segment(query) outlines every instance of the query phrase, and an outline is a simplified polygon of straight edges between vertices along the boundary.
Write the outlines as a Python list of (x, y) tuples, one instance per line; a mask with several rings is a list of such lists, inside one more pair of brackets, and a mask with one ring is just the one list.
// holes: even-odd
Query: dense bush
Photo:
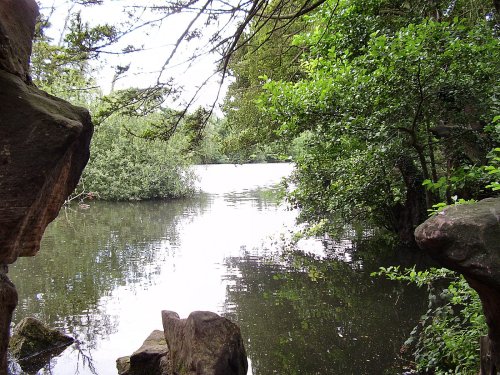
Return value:
[(147, 140), (131, 135), (126, 129), (139, 129), (145, 125), (146, 120), (135, 118), (127, 118), (115, 116), (99, 126), (96, 130), (92, 141), (90, 161), (85, 170), (78, 191), (90, 192), (100, 199), (109, 200), (139, 200), (161, 198), (174, 198), (189, 195), (193, 189), (194, 175), (189, 170), (187, 157), (177, 150), (183, 149), (184, 138), (174, 137), (168, 142), (157, 140)]
[(470, 287), (463, 277), (446, 269), (432, 269), (425, 271), (417, 271), (413, 268), (401, 271), (398, 267), (383, 268), (375, 275), (385, 275), (392, 280), (406, 281), (422, 287), (427, 286), (429, 300), (428, 309), (403, 345), (402, 352), (411, 357), (411, 361), (415, 363), (415, 369), (421, 374), (477, 374), (480, 360), (479, 343), (479, 338), (486, 334), (487, 328), (478, 294)]

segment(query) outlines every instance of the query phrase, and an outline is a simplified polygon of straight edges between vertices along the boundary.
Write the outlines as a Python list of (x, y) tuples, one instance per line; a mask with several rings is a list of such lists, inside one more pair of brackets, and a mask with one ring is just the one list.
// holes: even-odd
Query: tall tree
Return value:
[[(226, 105), (229, 132), (238, 133), (239, 142), (250, 144), (262, 138), (271, 141), (279, 139), (289, 144), (299, 138), (304, 142), (305, 150), (297, 161), (297, 188), (291, 197), (292, 202), (301, 207), (303, 220), (327, 223), (359, 217), (367, 218), (400, 233), (403, 241), (411, 241), (414, 226), (423, 220), (427, 209), (440, 200), (450, 200), (455, 194), (466, 198), (482, 196), (479, 165), (484, 163), (487, 152), (496, 141), (486, 126), (498, 112), (497, 100), (499, 63), (497, 30), (498, 14), (492, 3), (483, 1), (432, 1), (398, 2), (390, 0), (299, 0), (251, 0), (234, 3), (194, 0), (184, 3), (153, 2), (128, 8), (129, 20), (125, 28), (91, 27), (75, 18), (73, 31), (67, 40), (75, 50), (92, 56), (108, 51), (117, 40), (135, 30), (158, 24), (180, 12), (190, 12), (191, 18), (166, 56), (154, 87), (125, 90), (109, 96), (97, 115), (104, 118), (116, 112), (140, 116), (152, 112), (170, 113), (155, 125), (154, 134), (166, 139), (175, 132), (193, 101), (188, 102), (185, 108), (174, 115), (163, 108), (165, 97), (177, 93), (164, 71), (184, 42), (203, 37), (203, 30), (213, 30), (205, 45), (196, 50), (193, 60), (205, 53), (217, 52), (221, 55), (217, 69), (223, 76), (233, 72), (235, 78)], [(257, 110), (254, 99), (260, 92), (260, 85), (268, 81), (265, 86), (268, 93), (260, 102), (262, 112)], [(206, 121), (191, 122), (191, 133), (199, 135)], [(204, 120), (212, 113), (213, 107), (203, 112)], [(130, 46), (123, 52), (134, 51), (140, 47)], [(431, 189), (425, 191), (423, 182)]]
[(292, 43), (293, 39), (299, 32), (303, 32), (308, 26), (303, 17), (290, 24), (285, 20), (278, 20), (274, 25), (260, 25), (257, 20), (252, 21), (248, 30), (243, 38), (247, 40), (250, 34), (255, 34), (245, 44), (242, 40), (240, 47), (230, 58), (228, 66), (228, 73), (233, 79), (228, 88), (223, 107), (226, 119), (225, 126), (227, 132), (224, 145), (227, 152), (253, 153), (259, 146), (276, 141), (276, 135), (273, 128), (273, 124), (258, 107), (257, 101), (263, 92), (263, 87), (267, 79), (295, 81), (301, 76), (300, 59), (302, 49)]
[[(316, 25), (315, 31), (295, 38), (295, 42), (306, 50), (301, 63), (307, 77), (297, 82), (273, 81), (265, 85), (268, 93), (262, 100), (262, 110), (275, 121), (279, 136), (289, 141), (298, 136), (307, 136), (306, 151), (298, 161), (295, 177), (297, 188), (291, 195), (291, 201), (301, 208), (301, 218), (306, 221), (327, 223), (344, 222), (359, 217), (373, 221), (399, 233), (402, 241), (412, 243), (414, 227), (424, 220), (428, 207), (455, 194), (465, 197), (480, 197), (487, 192), (480, 190), (480, 184), (466, 184), (469, 171), (486, 162), (486, 155), (496, 140), (487, 131), (487, 125), (498, 112), (497, 92), (500, 68), (499, 43), (494, 34), (494, 23), (485, 21), (489, 8), (480, 18), (477, 11), (457, 2), (441, 9), (442, 4), (419, 3), (394, 5), (384, 1), (360, 2), (352, 1), (334, 2), (337, 11), (331, 12), (326, 6), (309, 19)], [(432, 187), (446, 186), (441, 197), (437, 190), (424, 190), (423, 182)], [(469, 18), (458, 18), (455, 14), (468, 14)]]

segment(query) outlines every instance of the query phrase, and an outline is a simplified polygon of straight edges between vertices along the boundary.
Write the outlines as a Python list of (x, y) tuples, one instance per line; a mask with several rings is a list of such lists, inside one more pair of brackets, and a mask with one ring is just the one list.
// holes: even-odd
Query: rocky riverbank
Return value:
[(177, 313), (170, 311), (162, 311), (163, 331), (157, 329), (151, 333), (140, 348), (131, 355), (117, 359), (117, 367), (119, 375), (197, 375), (201, 374), (212, 375), (246, 375), (248, 370), (247, 357), (239, 327), (231, 321), (212, 312), (204, 311), (194, 311), (185, 319), (181, 319)]

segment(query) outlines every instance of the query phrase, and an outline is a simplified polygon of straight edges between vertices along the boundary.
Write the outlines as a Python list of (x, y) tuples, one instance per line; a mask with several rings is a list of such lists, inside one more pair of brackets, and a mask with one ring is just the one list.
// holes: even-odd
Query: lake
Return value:
[(400, 374), (399, 349), (424, 309), (425, 297), (421, 291), (368, 275), (380, 265), (379, 254), (388, 252), (382, 243), (370, 239), (370, 232), (364, 228), (350, 228), (342, 240), (314, 239), (292, 242), (297, 212), (278, 202), (278, 183), (293, 170), (291, 164), (197, 165), (198, 192), (194, 197), (180, 200), (123, 203), (91, 202), (88, 210), (75, 206), (61, 210), (59, 216), (48, 228), (42, 242), (40, 253), (35, 258), (22, 258), (10, 267), (10, 277), (18, 288), (19, 302), (14, 319), (16, 323), (25, 316), (33, 316), (75, 337), (77, 342), (40, 369), (30, 373), (62, 375), (116, 374), (116, 358), (130, 354), (139, 348), (151, 331), (162, 328), (160, 310), (174, 310), (183, 318), (194, 310), (211, 310), (229, 318), (240, 325), (253, 375), (282, 374)]

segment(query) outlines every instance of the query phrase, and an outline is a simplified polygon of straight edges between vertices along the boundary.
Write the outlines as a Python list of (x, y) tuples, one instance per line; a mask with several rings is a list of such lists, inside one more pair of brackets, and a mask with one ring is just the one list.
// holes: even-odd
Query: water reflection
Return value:
[(401, 373), (401, 365), (397, 357), (401, 344), (415, 324), (417, 314), (424, 310), (422, 291), (401, 286), (386, 280), (374, 279), (369, 276), (370, 264), (364, 263), (359, 259), (350, 263), (334, 258), (321, 258), (316, 255), (305, 253), (296, 248), (290, 249), (280, 256), (256, 256), (249, 252), (242, 257), (227, 258), (227, 267), (231, 271), (228, 278), (231, 282), (227, 287), (226, 314), (240, 324), (243, 336), (247, 338), (247, 352), (251, 360), (254, 375), (283, 374), (322, 374), (388, 374)]
[[(58, 218), (47, 230), (39, 256), (21, 259), (11, 267), (10, 274), (17, 286), (20, 299), (15, 315), (16, 322), (26, 316), (33, 316), (76, 337), (80, 343), (63, 352), (62, 356), (51, 361), (39, 374), (116, 374), (115, 358), (132, 353), (152, 330), (161, 328), (160, 310), (165, 309), (177, 310), (183, 316), (194, 310), (204, 309), (220, 312), (225, 296), (225, 286), (222, 281), (225, 270), (222, 264), (225, 257), (239, 255), (241, 246), (255, 247), (267, 236), (292, 223), (295, 214), (284, 211), (276, 205), (272, 194), (264, 193), (265, 189), (289, 172), (291, 166), (283, 165), (276, 166), (268, 165), (263, 173), (250, 173), (240, 166), (215, 167), (216, 179), (208, 167), (200, 167), (203, 192), (192, 199), (164, 202), (117, 203), (92, 202), (90, 210), (63, 210)], [(208, 188), (203, 188), (203, 177), (209, 180)], [(227, 177), (221, 179), (220, 172), (225, 168)], [(237, 190), (246, 185), (246, 191)], [(255, 170), (256, 166), (250, 166), (249, 171)]]
[(202, 213), (207, 203), (206, 197), (201, 196), (197, 199), (169, 202), (119, 203), (95, 203), (90, 210), (64, 209), (57, 220), (52, 224), (44, 237), (39, 255), (33, 258), (20, 259), (11, 269), (11, 276), (17, 287), (20, 297), (15, 316), (15, 322), (26, 316), (34, 316), (74, 336), (80, 343), (77, 351), (80, 356), (85, 356), (98, 347), (98, 342), (117, 332), (119, 316), (110, 312), (105, 301), (110, 298), (112, 291), (121, 286), (128, 285), (133, 289), (141, 290), (150, 287), (161, 270), (161, 263), (174, 255), (179, 243), (178, 223), (185, 217), (193, 218)]
[[(118, 203), (92, 203), (89, 210), (64, 210), (45, 234), (40, 254), (33, 258), (21, 259), (11, 267), (11, 277), (17, 286), (20, 300), (15, 316), (16, 322), (26, 316), (33, 316), (76, 337), (78, 342), (48, 364), (39, 374), (116, 375), (115, 360), (136, 350), (152, 330), (161, 328), (160, 310), (175, 310), (183, 317), (195, 310), (210, 310), (229, 315), (241, 324), (254, 375), (279, 374), (332, 374), (379, 373), (392, 366), (401, 341), (409, 332), (420, 314), (412, 295), (394, 284), (372, 279), (368, 275), (373, 259), (379, 259), (378, 250), (357, 244), (359, 238), (366, 237), (366, 229), (360, 228), (351, 239), (334, 243), (325, 240), (326, 247), (315, 241), (300, 243), (301, 253), (285, 247), (297, 213), (277, 204), (275, 184), (292, 169), (290, 165), (218, 166), (198, 167), (200, 192), (192, 199), (164, 202)], [(307, 255), (303, 252), (315, 251), (315, 255)]]

